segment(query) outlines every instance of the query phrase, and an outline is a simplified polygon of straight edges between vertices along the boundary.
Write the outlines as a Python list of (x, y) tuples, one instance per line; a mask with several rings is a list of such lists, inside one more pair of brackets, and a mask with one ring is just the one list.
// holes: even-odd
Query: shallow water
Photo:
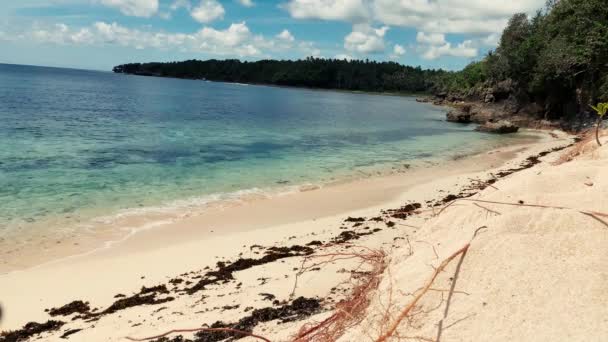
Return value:
[(392, 96), (245, 85), (122, 75), (102, 72), (24, 66), (0, 65), (0, 223), (0, 238), (34, 229), (48, 229), (51, 233), (86, 229), (90, 220), (138, 210), (159, 211), (169, 207), (195, 206), (223, 199), (238, 198), (244, 194), (292, 190), (302, 184), (321, 184), (403, 167), (405, 163), (437, 160), (488, 149), (512, 142), (520, 137), (502, 137), (472, 132), (473, 126), (444, 123), (445, 109), (415, 102), (411, 97)]

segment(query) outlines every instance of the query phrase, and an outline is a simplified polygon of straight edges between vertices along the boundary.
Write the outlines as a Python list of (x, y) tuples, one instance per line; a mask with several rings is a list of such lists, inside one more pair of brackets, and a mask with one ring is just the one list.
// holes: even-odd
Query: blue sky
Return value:
[(544, 0), (512, 0), (508, 2), (492, 2), (484, 0), (114, 0), (21, 0), (0, 2), (0, 62), (109, 70), (115, 65), (129, 62), (219, 58), (235, 58), (253, 60), (266, 58), (295, 59), (311, 56), (330, 58), (346, 58), (391, 60), (404, 64), (429, 68), (460, 69), (471, 61), (479, 59), (497, 44), (497, 40), (509, 17), (516, 12), (532, 13), (543, 5)]

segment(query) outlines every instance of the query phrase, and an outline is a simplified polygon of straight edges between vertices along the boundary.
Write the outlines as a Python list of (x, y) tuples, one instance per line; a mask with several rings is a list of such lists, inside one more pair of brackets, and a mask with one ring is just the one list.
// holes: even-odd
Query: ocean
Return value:
[(446, 109), (428, 104), (417, 103), (413, 97), (301, 89), (134, 76), (106, 72), (0, 64), (0, 243), (18, 245), (35, 235), (53, 239), (93, 227), (95, 222), (110, 222), (112, 218), (136, 213), (186, 210), (254, 194), (268, 196), (297, 190), (306, 185), (318, 185), (404, 170), (408, 167), (438, 162), (460, 155), (479, 152), (512, 142), (520, 137), (498, 136), (473, 132), (473, 126), (453, 124), (444, 121)]

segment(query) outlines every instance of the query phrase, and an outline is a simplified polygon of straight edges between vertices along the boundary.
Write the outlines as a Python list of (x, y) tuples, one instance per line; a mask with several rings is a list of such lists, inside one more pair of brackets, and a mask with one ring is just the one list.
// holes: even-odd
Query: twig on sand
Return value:
[[(587, 216), (591, 217), (602, 224), (608, 228), (608, 222), (602, 219), (601, 217), (608, 218), (608, 214), (603, 212), (581, 210), (568, 207), (537, 204), (516, 203), (508, 202), (495, 201), (485, 200), (466, 198), (459, 198), (449, 203), (440, 210), (439, 214), (456, 202), (459, 201), (465, 201), (483, 203), (502, 205), (514, 206), (521, 207), (528, 207), (545, 209), (568, 210), (573, 210)], [(478, 206), (480, 205), (473, 203)], [(485, 208), (483, 209), (490, 210)]]
[[(608, 228), (608, 222), (605, 221), (599, 217), (597, 216), (605, 216), (605, 214), (590, 212), (585, 212), (581, 211), (581, 213), (590, 217), (591, 217), (602, 224)], [(601, 215), (598, 215), (599, 214)]]
[(439, 256), (434, 245), (431, 243), (427, 241), (421, 240), (416, 240), (418, 241), (414, 241), (414, 242), (427, 244), (428, 245), (431, 247), (435, 256), (435, 259), (439, 259)]
[(262, 336), (254, 334), (249, 332), (228, 328), (197, 328), (193, 329), (177, 329), (169, 331), (159, 335), (143, 338), (125, 337), (129, 340), (134, 341), (146, 341), (161, 338), (169, 335), (175, 333), (181, 333), (204, 332), (229, 332), (251, 337), (267, 342), (271, 342), (270, 340)]
[(488, 208), (483, 206), (476, 203), (474, 203), (474, 205), (491, 213), (498, 215), (503, 215), (499, 212), (494, 210), (492, 210)]

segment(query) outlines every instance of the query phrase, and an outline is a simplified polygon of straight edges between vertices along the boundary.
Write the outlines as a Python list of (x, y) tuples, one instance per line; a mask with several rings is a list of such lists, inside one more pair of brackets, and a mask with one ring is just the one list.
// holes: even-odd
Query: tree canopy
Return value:
[(114, 68), (115, 72), (155, 76), (184, 78), (247, 83), (267, 84), (334, 89), (372, 91), (423, 92), (430, 90), (432, 86), (432, 80), (439, 76), (451, 73), (443, 70), (423, 70), (419, 67), (404, 66), (393, 62), (379, 62), (367, 60), (345, 60), (316, 58), (310, 57), (302, 60), (262, 60), (253, 62), (241, 61), (235, 59), (223, 60), (190, 60), (181, 62), (133, 64), (120, 65)]

